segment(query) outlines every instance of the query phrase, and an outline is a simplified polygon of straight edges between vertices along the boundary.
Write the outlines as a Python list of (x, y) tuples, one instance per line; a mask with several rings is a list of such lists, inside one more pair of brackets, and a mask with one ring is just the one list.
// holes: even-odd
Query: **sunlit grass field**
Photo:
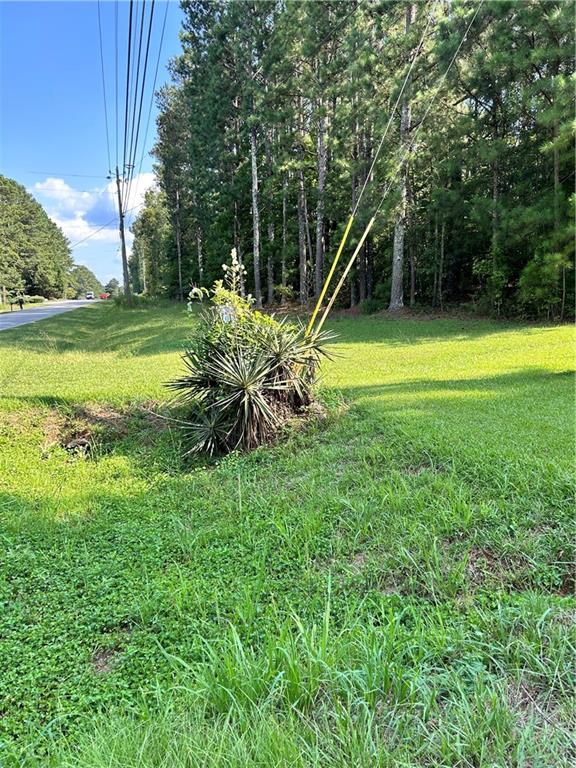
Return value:
[(283, 766), (569, 766), (574, 759), (572, 666), (574, 658), (573, 517), (573, 329), (566, 327), (502, 324), (480, 320), (368, 317), (333, 320), (335, 358), (324, 365), (320, 396), (328, 405), (327, 418), (283, 434), (275, 445), (210, 463), (183, 461), (180, 431), (164, 383), (180, 373), (179, 357), (193, 322), (176, 306), (128, 310), (99, 305), (0, 334), (0, 765), (94, 767)]

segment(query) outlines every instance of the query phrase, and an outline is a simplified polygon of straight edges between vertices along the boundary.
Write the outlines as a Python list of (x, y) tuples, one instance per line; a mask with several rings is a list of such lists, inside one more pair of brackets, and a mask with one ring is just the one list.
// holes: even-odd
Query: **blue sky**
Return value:
[[(89, 238), (72, 250), (76, 263), (86, 264), (104, 283), (113, 276), (121, 278), (117, 222), (108, 223), (116, 216), (115, 187), (107, 178), (108, 162), (98, 27), (98, 2), (71, 0), (57, 2), (21, 0), (17, 2), (0, 0), (0, 173), (16, 180), (28, 189), (62, 228), (72, 244), (84, 238)], [(155, 140), (155, 104), (145, 147), (143, 143), (165, 9), (167, 17), (156, 87), (168, 81), (167, 63), (181, 49), (178, 36), (182, 14), (177, 0), (158, 0), (155, 4), (146, 88), (136, 165), (140, 165), (142, 147), (144, 152), (140, 177), (134, 179), (128, 208), (139, 207), (144, 190), (152, 183), (152, 159), (148, 154)], [(100, 5), (112, 165), (116, 161), (115, 94), (115, 0), (101, 0)], [(118, 2), (119, 97), (119, 125), (120, 163), (122, 153), (129, 1)], [(133, 5), (140, 15), (141, 0)], [(151, 4), (149, 0), (146, 4), (146, 20)]]

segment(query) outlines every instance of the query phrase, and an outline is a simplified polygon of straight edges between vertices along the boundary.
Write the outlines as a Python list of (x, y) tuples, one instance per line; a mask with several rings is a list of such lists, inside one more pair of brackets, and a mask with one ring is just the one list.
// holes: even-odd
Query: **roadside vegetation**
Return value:
[[(132, 228), (135, 240), (129, 264), (132, 289), (155, 295), (181, 296), (191, 282), (207, 286), (220, 274), (221, 256), (233, 241), (248, 270), (246, 286), (260, 305), (294, 296), (303, 304), (319, 294), (353, 210), (349, 244), (360, 249), (338, 302), (341, 307), (358, 306), (365, 311), (431, 305), (473, 304), (481, 314), (549, 319), (574, 317), (574, 247), (573, 76), (574, 0), (455, 0), (451, 2), (258, 2), (212, 0), (209, 4), (185, 2), (180, 51), (171, 68), (172, 82), (161, 89), (155, 148), (157, 187), (149, 190)], [(365, 229), (375, 215), (374, 228)]]
[[(19, 298), (23, 298), (26, 304), (40, 303), (47, 299), (71, 299), (82, 297), (89, 291), (98, 294), (104, 290), (101, 283), (87, 266), (73, 263), (71, 245), (58, 225), (53, 222), (39, 203), (25, 188), (14, 180), (0, 175), (0, 229), (4, 234), (3, 248), (0, 254), (0, 311), (10, 310), (10, 305), (16, 305)], [(108, 292), (115, 294), (119, 283), (115, 279), (108, 284), (115, 287)]]
[(323, 361), (320, 395), (326, 406), (325, 419), (288, 431), (273, 445), (215, 460), (182, 457), (182, 437), (165, 383), (178, 374), (192, 323), (180, 305), (145, 306), (129, 309), (106, 303), (0, 334), (0, 512), (2, 540), (0, 638), (0, 765), (84, 768), (219, 766), (569, 766), (574, 758), (572, 667), (574, 657), (573, 516), (572, 329), (565, 326), (500, 324), (485, 320), (366, 317), (332, 319), (338, 338), (327, 346), (335, 359)]
[(285, 317), (278, 319), (254, 310), (252, 296), (243, 297), (240, 292), (245, 271), (233, 249), (230, 265), (223, 265), (225, 279), (215, 281), (212, 290), (195, 288), (190, 295), (191, 299), (209, 297), (208, 305), (201, 312), (183, 357), (183, 375), (168, 384), (178, 393), (180, 402), (185, 404), (186, 453), (223, 454), (237, 449), (250, 450), (276, 438), (283, 427), (297, 419), (304, 419), (315, 405), (314, 392), (318, 368), (323, 357), (327, 357), (326, 344), (332, 337), (325, 333), (308, 333), (303, 322), (296, 323)]

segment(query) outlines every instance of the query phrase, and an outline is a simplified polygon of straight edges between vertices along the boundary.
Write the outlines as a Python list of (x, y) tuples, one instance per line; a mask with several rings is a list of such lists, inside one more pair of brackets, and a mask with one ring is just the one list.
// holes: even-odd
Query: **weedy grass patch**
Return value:
[[(335, 359), (323, 362), (321, 394), (328, 416), (251, 453), (233, 453), (222, 460), (182, 459), (182, 434), (170, 417), (164, 383), (177, 375), (191, 325), (184, 309), (173, 305), (131, 309), (100, 305), (0, 334), (0, 505), (2, 548), (0, 571), (0, 764), (36, 766), (344, 766), (569, 766), (574, 758), (573, 660), (574, 656), (572, 328), (556, 326), (525, 326), (473, 320), (366, 317), (333, 320)], [(60, 439), (46, 441), (71, 423), (90, 430), (90, 450), (72, 450)]]

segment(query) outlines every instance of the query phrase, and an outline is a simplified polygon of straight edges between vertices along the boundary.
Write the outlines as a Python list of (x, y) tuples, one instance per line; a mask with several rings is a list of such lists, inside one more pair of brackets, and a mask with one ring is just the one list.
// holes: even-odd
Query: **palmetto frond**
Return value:
[(306, 334), (303, 328), (285, 320), (279, 321), (255, 313), (247, 315), (237, 328), (204, 317), (202, 334), (195, 340), (196, 344), (183, 355), (185, 374), (168, 385), (182, 400), (194, 404), (185, 436), (190, 445), (189, 453), (199, 451), (213, 453), (218, 450), (229, 450), (234, 447), (253, 448), (269, 438), (286, 416), (311, 402), (311, 388), (315, 379), (316, 370), (322, 356), (330, 356), (324, 345), (334, 337), (328, 333), (323, 333), (314, 338)]

